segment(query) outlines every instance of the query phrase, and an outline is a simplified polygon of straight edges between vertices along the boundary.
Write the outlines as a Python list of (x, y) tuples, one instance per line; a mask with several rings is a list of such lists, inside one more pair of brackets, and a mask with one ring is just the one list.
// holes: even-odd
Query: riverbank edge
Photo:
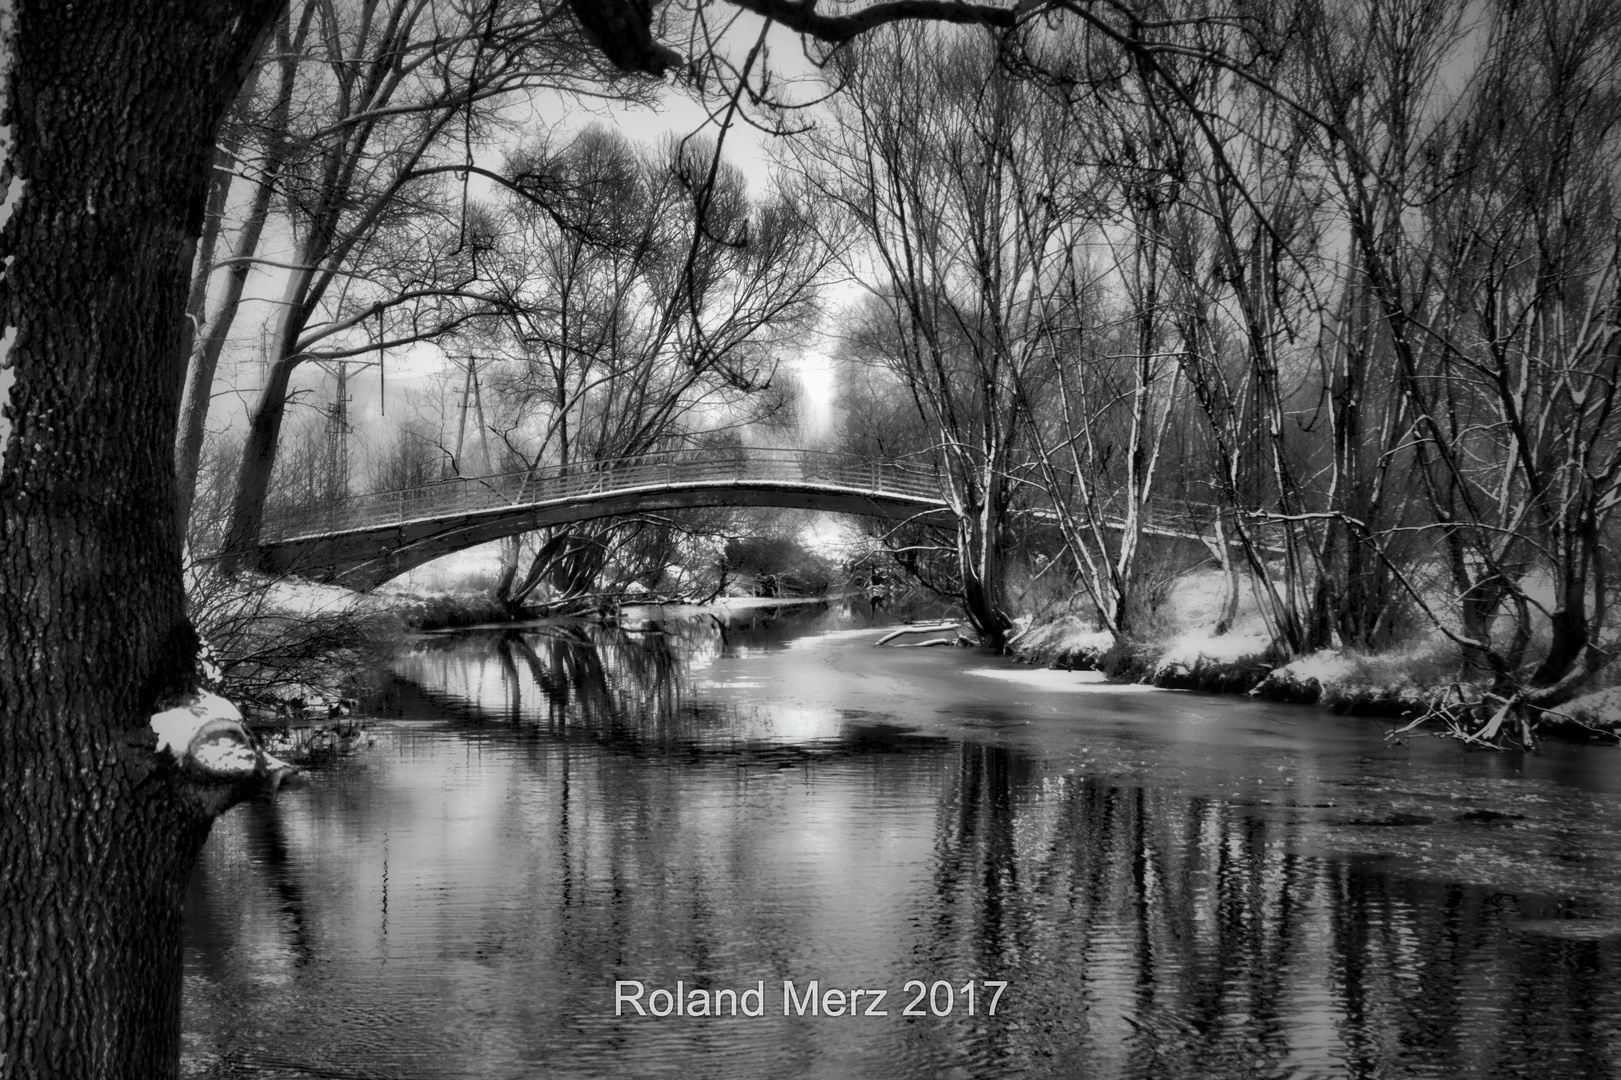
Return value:
[[(1328, 713), (1410, 722), (1443, 704), (1478, 699), (1485, 686), (1459, 677), (1456, 653), (1444, 643), (1431, 643), (1388, 653), (1362, 654), (1344, 650), (1325, 650), (1287, 662), (1271, 640), (1259, 634), (1187, 634), (1173, 639), (1117, 644), (1107, 632), (1092, 630), (1071, 616), (1026, 621), (1009, 643), (1009, 654), (1024, 664), (1047, 669), (1101, 672), (1114, 682), (1213, 693), (1244, 694), (1265, 700), (1307, 706)], [(1580, 696), (1547, 716), (1542, 731), (1583, 740), (1598, 735), (1621, 738), (1621, 686), (1612, 686)]]
[[(1482, 687), (1459, 679), (1456, 651), (1433, 645), (1373, 656), (1327, 650), (1286, 663), (1269, 638), (1252, 631), (1215, 635), (1200, 629), (1168, 639), (1117, 646), (1107, 633), (1090, 629), (1072, 614), (1043, 619), (1025, 619), (1009, 644), (1009, 652), (1023, 663), (1043, 668), (1100, 671), (1115, 682), (1215, 693), (1244, 693), (1267, 700), (1310, 706), (1330, 713), (1409, 721), (1447, 700), (1478, 699)], [(363, 595), (340, 587), (301, 584), (266, 606), (275, 620), (309, 618), (313, 613), (366, 625), (374, 648), (418, 634), (524, 623), (544, 614), (527, 612), (518, 619), (490, 610), (488, 597), (452, 593), (377, 592)], [(288, 698), (299, 708), (331, 709), (355, 690), (325, 693), (311, 685), (348, 683), (354, 665), (331, 657), (306, 657), (309, 669), (283, 673), (285, 684), (272, 700), (243, 701), (244, 711), (261, 721), (285, 719)], [(1580, 738), (1602, 735), (1621, 738), (1621, 686), (1608, 687), (1568, 702), (1542, 730)], [(716, 598), (746, 604), (825, 602), (828, 598)]]
[[(247, 574), (211, 582), (212, 592), (197, 603), (201, 635), (223, 647), (210, 652), (225, 670), (225, 685), (241, 708), (256, 720), (281, 720), (291, 711), (325, 711), (357, 695), (356, 674), (401, 649), (413, 638), (469, 630), (512, 629), (557, 620), (617, 625), (633, 632), (645, 628), (648, 619), (624, 614), (648, 607), (682, 607), (694, 602), (652, 595), (615, 598), (617, 602), (582, 611), (528, 605), (511, 610), (487, 593), (444, 590), (381, 589), (363, 593), (338, 585)], [(827, 603), (829, 596), (775, 597), (721, 596), (701, 606), (759, 607)], [(281, 650), (292, 654), (290, 663), (274, 664), (264, 658)]]
[(487, 593), (434, 592), (402, 594), (393, 599), (390, 609), (409, 633), (430, 633), (507, 626), (516, 626), (553, 619), (578, 620), (613, 625), (622, 621), (622, 610), (655, 607), (703, 607), (723, 604), (765, 606), (823, 603), (840, 598), (846, 594), (768, 597), (720, 595), (705, 601), (653, 595), (620, 597), (583, 609), (579, 606), (525, 605), (510, 610)]

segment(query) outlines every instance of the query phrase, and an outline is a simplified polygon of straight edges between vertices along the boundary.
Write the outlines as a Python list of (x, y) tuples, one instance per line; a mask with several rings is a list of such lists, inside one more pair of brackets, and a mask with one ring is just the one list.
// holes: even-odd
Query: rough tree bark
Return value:
[(0, 816), (0, 983), (0, 1075), (149, 1078), (178, 1069), (182, 892), (213, 815), (243, 793), (237, 786), (207, 782), (178, 750), (162, 749), (150, 719), (197, 687), (196, 637), (186, 621), (174, 503), (173, 444), (181, 386), (187, 285), (204, 209), (215, 130), (278, 8), (274, 1), (20, 0), (7, 13), (6, 122), (11, 134), (0, 184), (7, 193), (0, 236), (0, 315), (9, 347), (0, 379)]

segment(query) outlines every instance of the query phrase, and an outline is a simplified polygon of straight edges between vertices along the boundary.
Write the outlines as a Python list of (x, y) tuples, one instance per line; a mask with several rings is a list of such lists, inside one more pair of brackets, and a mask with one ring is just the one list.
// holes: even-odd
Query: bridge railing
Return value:
[[(1215, 539), (1215, 523), (1218, 518), (1230, 519), (1233, 511), (1221, 503), (1154, 496), (1141, 511), (1141, 525), (1145, 531), (1158, 534)], [(1038, 513), (1045, 511), (1056, 515), (1055, 501), (1064, 498), (1064, 492), (1078, 492), (1079, 488), (1069, 470), (1059, 469), (1057, 479), (1058, 491), (1049, 490), (1046, 479), (1032, 461), (1012, 470), (1015, 481), (1023, 485), (1027, 498), (1026, 506)], [(1121, 528), (1126, 521), (1128, 505), (1122, 493), (1116, 492), (1112, 497), (1088, 510), (1082, 505), (1078, 494), (1068, 501), (1071, 518), (1083, 523), (1093, 519), (1088, 515), (1097, 514), (1109, 528)]]
[(352, 496), (340, 501), (267, 508), (263, 537), (270, 540), (435, 519), (492, 510), (567, 501), (595, 494), (708, 483), (725, 484), (753, 481), (820, 484), (874, 494), (938, 500), (938, 481), (931, 471), (898, 463), (861, 461), (836, 454), (812, 451), (723, 448), (711, 451), (687, 450), (645, 455), (637, 458), (587, 462), (479, 477), (454, 477), (411, 488)]

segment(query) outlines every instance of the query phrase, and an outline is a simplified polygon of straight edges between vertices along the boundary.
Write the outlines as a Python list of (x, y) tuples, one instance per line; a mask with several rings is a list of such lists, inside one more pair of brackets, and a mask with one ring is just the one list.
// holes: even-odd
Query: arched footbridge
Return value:
[[(709, 452), (687, 451), (488, 476), (453, 478), (409, 489), (354, 496), (337, 502), (268, 508), (258, 548), (258, 563), (264, 569), (367, 590), (412, 568), (464, 548), (535, 529), (597, 518), (711, 506), (768, 506), (811, 509), (899, 519), (949, 510), (935, 473), (926, 468), (811, 451), (726, 448)], [(1201, 543), (1204, 532), (1187, 506), (1154, 514), (1144, 532)]]
[(368, 589), (414, 567), (463, 548), (539, 528), (604, 517), (712, 506), (769, 506), (812, 509), (900, 519), (948, 509), (933, 472), (913, 466), (855, 460), (841, 455), (806, 451), (727, 448), (706, 453), (690, 451), (489, 476), (453, 478), (411, 489), (355, 496), (319, 505), (268, 508), (258, 549), (261, 568)]

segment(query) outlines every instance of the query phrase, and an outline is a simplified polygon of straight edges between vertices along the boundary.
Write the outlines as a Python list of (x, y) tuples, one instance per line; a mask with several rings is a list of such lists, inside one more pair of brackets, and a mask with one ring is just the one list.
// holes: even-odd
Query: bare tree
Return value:
[[(1607, 4), (1572, 2), (1491, 10), (1482, 62), (1469, 88), (1441, 112), (1432, 97), (1449, 47), (1458, 40), (1459, 9), (1437, 3), (1391, 12), (1371, 8), (1347, 25), (1325, 22), (1317, 73), (1326, 96), (1360, 124), (1340, 124), (1335, 160), (1361, 274), (1388, 327), (1398, 382), (1412, 415), (1421, 477), (1454, 600), (1439, 611), (1434, 597), (1420, 597), (1438, 625), (1492, 672), (1489, 735), (1512, 716), (1524, 723), (1573, 695), (1610, 660), (1608, 527), (1621, 467), (1615, 415), (1618, 289), (1618, 69), (1621, 17)], [(1385, 64), (1368, 79), (1353, 42), (1358, 35), (1378, 42)], [(1373, 197), (1381, 187), (1410, 194), (1394, 206)], [(1508, 626), (1499, 633), (1496, 616), (1506, 610)]]
[[(639, 150), (616, 133), (592, 128), (554, 152), (541, 145), (515, 157), (509, 170), (549, 177), (548, 211), (527, 200), (511, 200), (504, 211), (496, 285), (502, 297), (498, 312), (479, 320), (482, 346), (494, 353), (482, 376), (501, 405), (491, 413), (506, 470), (592, 471), (602, 462), (634, 458), (658, 450), (712, 444), (717, 431), (787, 416), (791, 399), (778, 365), (816, 314), (816, 286), (830, 258), (829, 249), (787, 190), (750, 200), (740, 173), (716, 165), (715, 150), (699, 141), (669, 142), (657, 152)], [(588, 592), (631, 526), (603, 522), (556, 529), (540, 544), (521, 580), (512, 561), (503, 577), (506, 601), (519, 604), (545, 579), (562, 594)]]
[[(202, 238), (199, 244), (188, 305), (188, 320), (192, 334), (176, 449), (177, 493), (182, 529), (188, 523), (196, 491), (208, 409), (218, 366), (236, 319), (283, 170), (293, 150), (291, 111), (302, 56), (317, 5), (305, 4), (295, 26), (288, 12), (281, 15), (272, 49), (262, 61), (226, 121), (218, 144)], [(247, 200), (234, 229), (227, 224), (233, 198)], [(217, 259), (222, 239), (229, 242), (229, 255)]]
[(933, 432), (943, 488), (958, 522), (956, 542), (962, 593), (969, 617), (987, 640), (1000, 641), (1011, 626), (1004, 590), (1002, 559), (1017, 453), (1028, 431), (1021, 399), (1036, 394), (1054, 353), (1054, 322), (1049, 316), (1069, 220), (1066, 196), (1075, 140), (1072, 130), (1039, 92), (1011, 77), (990, 43), (906, 27), (887, 30), (843, 54), (836, 72), (844, 91), (833, 107), (836, 120), (807, 141), (799, 164), (823, 197), (860, 223), (874, 266), (852, 268), (884, 311), (889, 326), (866, 344), (901, 377)]
[[(274, 265), (285, 274), (282, 296), (271, 326), (264, 380), (252, 409), (227, 542), (231, 552), (245, 552), (258, 532), (293, 373), (308, 360), (360, 357), (435, 337), (453, 329), (490, 298), (482, 288), (481, 237), (465, 216), (467, 200), (451, 183), (480, 171), (475, 152), (499, 121), (502, 104), (543, 89), (602, 94), (599, 65), (582, 48), (562, 8), (488, 0), (447, 10), (420, 0), (354, 7), (309, 0), (296, 17), (309, 23), (308, 37), (288, 39), (298, 64), (292, 108), (282, 111), (287, 127), (271, 136), (292, 147), (275, 180), (279, 208), (293, 231), (294, 244), (285, 259), (256, 256), (257, 265)], [(530, 177), (491, 177), (536, 195)], [(635, 83), (620, 85), (624, 94), (638, 91)]]
[[(1160, 166), (1165, 156), (1159, 120), (1150, 113), (1096, 108), (1095, 93), (1084, 103), (1072, 84), (1049, 85), (1047, 104), (1073, 133), (1066, 170), (1047, 175), (1044, 199), (1057, 204), (1062, 215), (1045, 311), (1051, 354), (1051, 374), (1021, 389), (1030, 418), (1036, 463), (1062, 538), (1101, 623), (1120, 643), (1130, 637), (1139, 604), (1139, 558), (1151, 507), (1159, 488), (1161, 457), (1178, 403), (1178, 368), (1170, 338), (1167, 217), (1180, 191), (1175, 173)], [(1063, 63), (1082, 70), (1100, 65), (1112, 80), (1120, 58), (1094, 55), (1083, 36), (1057, 32), (1025, 47), (1048, 65)]]

